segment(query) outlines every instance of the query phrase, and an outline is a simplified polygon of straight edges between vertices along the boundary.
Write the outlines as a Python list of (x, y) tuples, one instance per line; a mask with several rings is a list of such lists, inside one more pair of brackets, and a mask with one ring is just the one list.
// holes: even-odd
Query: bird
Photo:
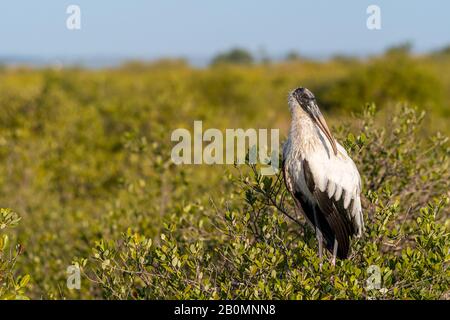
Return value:
[(321, 268), (323, 259), (323, 246), (332, 254), (332, 265), (336, 265), (336, 258), (345, 259), (349, 257), (351, 238), (356, 237), (362, 237), (364, 230), (364, 222), (361, 204), (361, 178), (358, 170), (354, 162), (349, 156), (343, 146), (338, 143), (333, 136), (320, 110), (314, 94), (306, 88), (299, 87), (289, 93), (288, 102), (291, 115), (291, 123), (287, 139), (283, 147), (282, 170), (285, 184), (294, 201), (295, 210), (304, 215), (307, 221), (315, 231), (318, 247), (318, 252)]

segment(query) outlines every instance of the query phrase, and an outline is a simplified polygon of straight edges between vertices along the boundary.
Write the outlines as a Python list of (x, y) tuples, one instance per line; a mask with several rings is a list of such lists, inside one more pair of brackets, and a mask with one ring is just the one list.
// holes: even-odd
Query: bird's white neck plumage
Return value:
[(290, 109), (292, 118), (289, 133), (289, 139), (292, 144), (297, 150), (299, 153), (304, 154), (313, 151), (316, 147), (322, 144), (321, 140), (321, 136), (318, 128), (309, 115), (300, 107), (294, 107)]

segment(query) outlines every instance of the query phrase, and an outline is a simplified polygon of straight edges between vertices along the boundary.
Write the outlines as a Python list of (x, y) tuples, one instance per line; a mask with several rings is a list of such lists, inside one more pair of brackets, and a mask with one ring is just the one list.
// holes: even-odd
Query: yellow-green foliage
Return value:
[[(22, 218), (18, 226), (9, 232), (10, 243), (20, 244), (21, 256), (16, 260), (3, 254), (0, 297), (67, 298), (355, 298), (375, 297), (438, 298), (448, 297), (448, 231), (443, 227), (448, 215), (448, 147), (446, 140), (450, 91), (449, 56), (436, 57), (381, 57), (367, 61), (337, 59), (323, 63), (300, 60), (276, 64), (252, 65), (233, 65), (222, 63), (203, 69), (193, 69), (181, 61), (163, 61), (149, 65), (134, 62), (113, 70), (54, 70), (0, 69), (0, 204), (19, 213)], [(262, 179), (244, 168), (240, 177), (235, 169), (223, 166), (176, 166), (170, 162), (171, 132), (180, 127), (192, 129), (193, 120), (203, 120), (204, 127), (227, 128), (280, 128), (283, 136), (290, 122), (286, 99), (288, 91), (300, 85), (309, 87), (327, 109), (327, 118), (355, 158), (363, 177), (368, 222), (367, 239), (354, 244), (354, 256), (333, 268), (326, 263), (319, 273), (313, 235), (286, 219), (271, 201), (279, 202), (281, 196), (270, 193), (276, 181), (265, 182), (266, 189), (258, 189)], [(361, 123), (348, 114), (348, 109), (361, 112), (367, 101), (375, 101), (390, 120), (389, 125), (368, 113)], [(372, 264), (380, 266), (387, 291), (366, 292), (367, 267)], [(428, 122), (421, 126), (422, 118), (419, 113), (406, 109), (395, 118), (391, 114), (398, 100), (407, 100), (428, 111)], [(74, 263), (82, 267), (81, 290), (70, 290), (66, 287), (67, 267)], [(439, 127), (445, 133), (429, 139)], [(346, 126), (337, 131), (343, 118)]]
[(16, 226), (20, 219), (17, 214), (8, 209), (1, 208), (0, 211), (0, 299), (28, 299), (24, 292), (27, 287), (30, 277), (29, 275), (17, 276), (14, 269), (17, 258), (21, 254), (23, 249), (21, 245), (17, 245), (16, 248), (12, 248), (9, 242), (9, 237), (6, 231), (9, 228)]
[(361, 105), (361, 101), (376, 101), (378, 105), (382, 106), (400, 101), (406, 101), (428, 107), (428, 110), (437, 110), (446, 103), (446, 108), (450, 107), (446, 98), (443, 85), (439, 80), (439, 76), (431, 72), (425, 67), (403, 54), (396, 54), (376, 59), (352, 72), (344, 78), (324, 86), (320, 92), (322, 104), (329, 109), (335, 108), (347, 110), (358, 110)]

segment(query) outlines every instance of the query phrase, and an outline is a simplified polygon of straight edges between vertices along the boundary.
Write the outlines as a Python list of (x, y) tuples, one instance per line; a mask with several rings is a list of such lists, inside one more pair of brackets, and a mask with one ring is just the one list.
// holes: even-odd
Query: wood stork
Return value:
[(360, 199), (361, 181), (359, 173), (354, 163), (345, 150), (333, 137), (320, 111), (313, 93), (305, 88), (297, 88), (289, 94), (289, 106), (292, 118), (288, 139), (283, 148), (283, 173), (286, 186), (294, 200), (296, 209), (302, 213), (315, 230), (319, 248), (319, 256), (322, 261), (323, 244), (333, 254), (332, 263), (335, 264), (337, 258), (344, 259), (349, 256), (350, 240), (352, 236), (359, 236), (363, 234), (364, 224)]

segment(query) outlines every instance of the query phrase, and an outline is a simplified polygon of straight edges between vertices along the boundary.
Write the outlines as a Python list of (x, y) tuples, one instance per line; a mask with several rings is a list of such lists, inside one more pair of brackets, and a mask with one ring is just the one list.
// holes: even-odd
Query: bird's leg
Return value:
[(334, 238), (333, 255), (332, 260), (332, 264), (334, 267), (336, 263), (337, 251), (338, 247), (338, 243), (336, 238)]
[(316, 238), (318, 242), (318, 251), (320, 263), (319, 265), (321, 270), (322, 268), (322, 264), (323, 246), (323, 235), (319, 227), (318, 219), (317, 216), (315, 208), (314, 210), (315, 229), (316, 234)]
[(319, 265), (320, 269), (322, 269), (323, 259), (323, 237), (322, 233), (318, 227), (316, 227), (316, 234), (318, 243), (318, 247), (320, 263)]

